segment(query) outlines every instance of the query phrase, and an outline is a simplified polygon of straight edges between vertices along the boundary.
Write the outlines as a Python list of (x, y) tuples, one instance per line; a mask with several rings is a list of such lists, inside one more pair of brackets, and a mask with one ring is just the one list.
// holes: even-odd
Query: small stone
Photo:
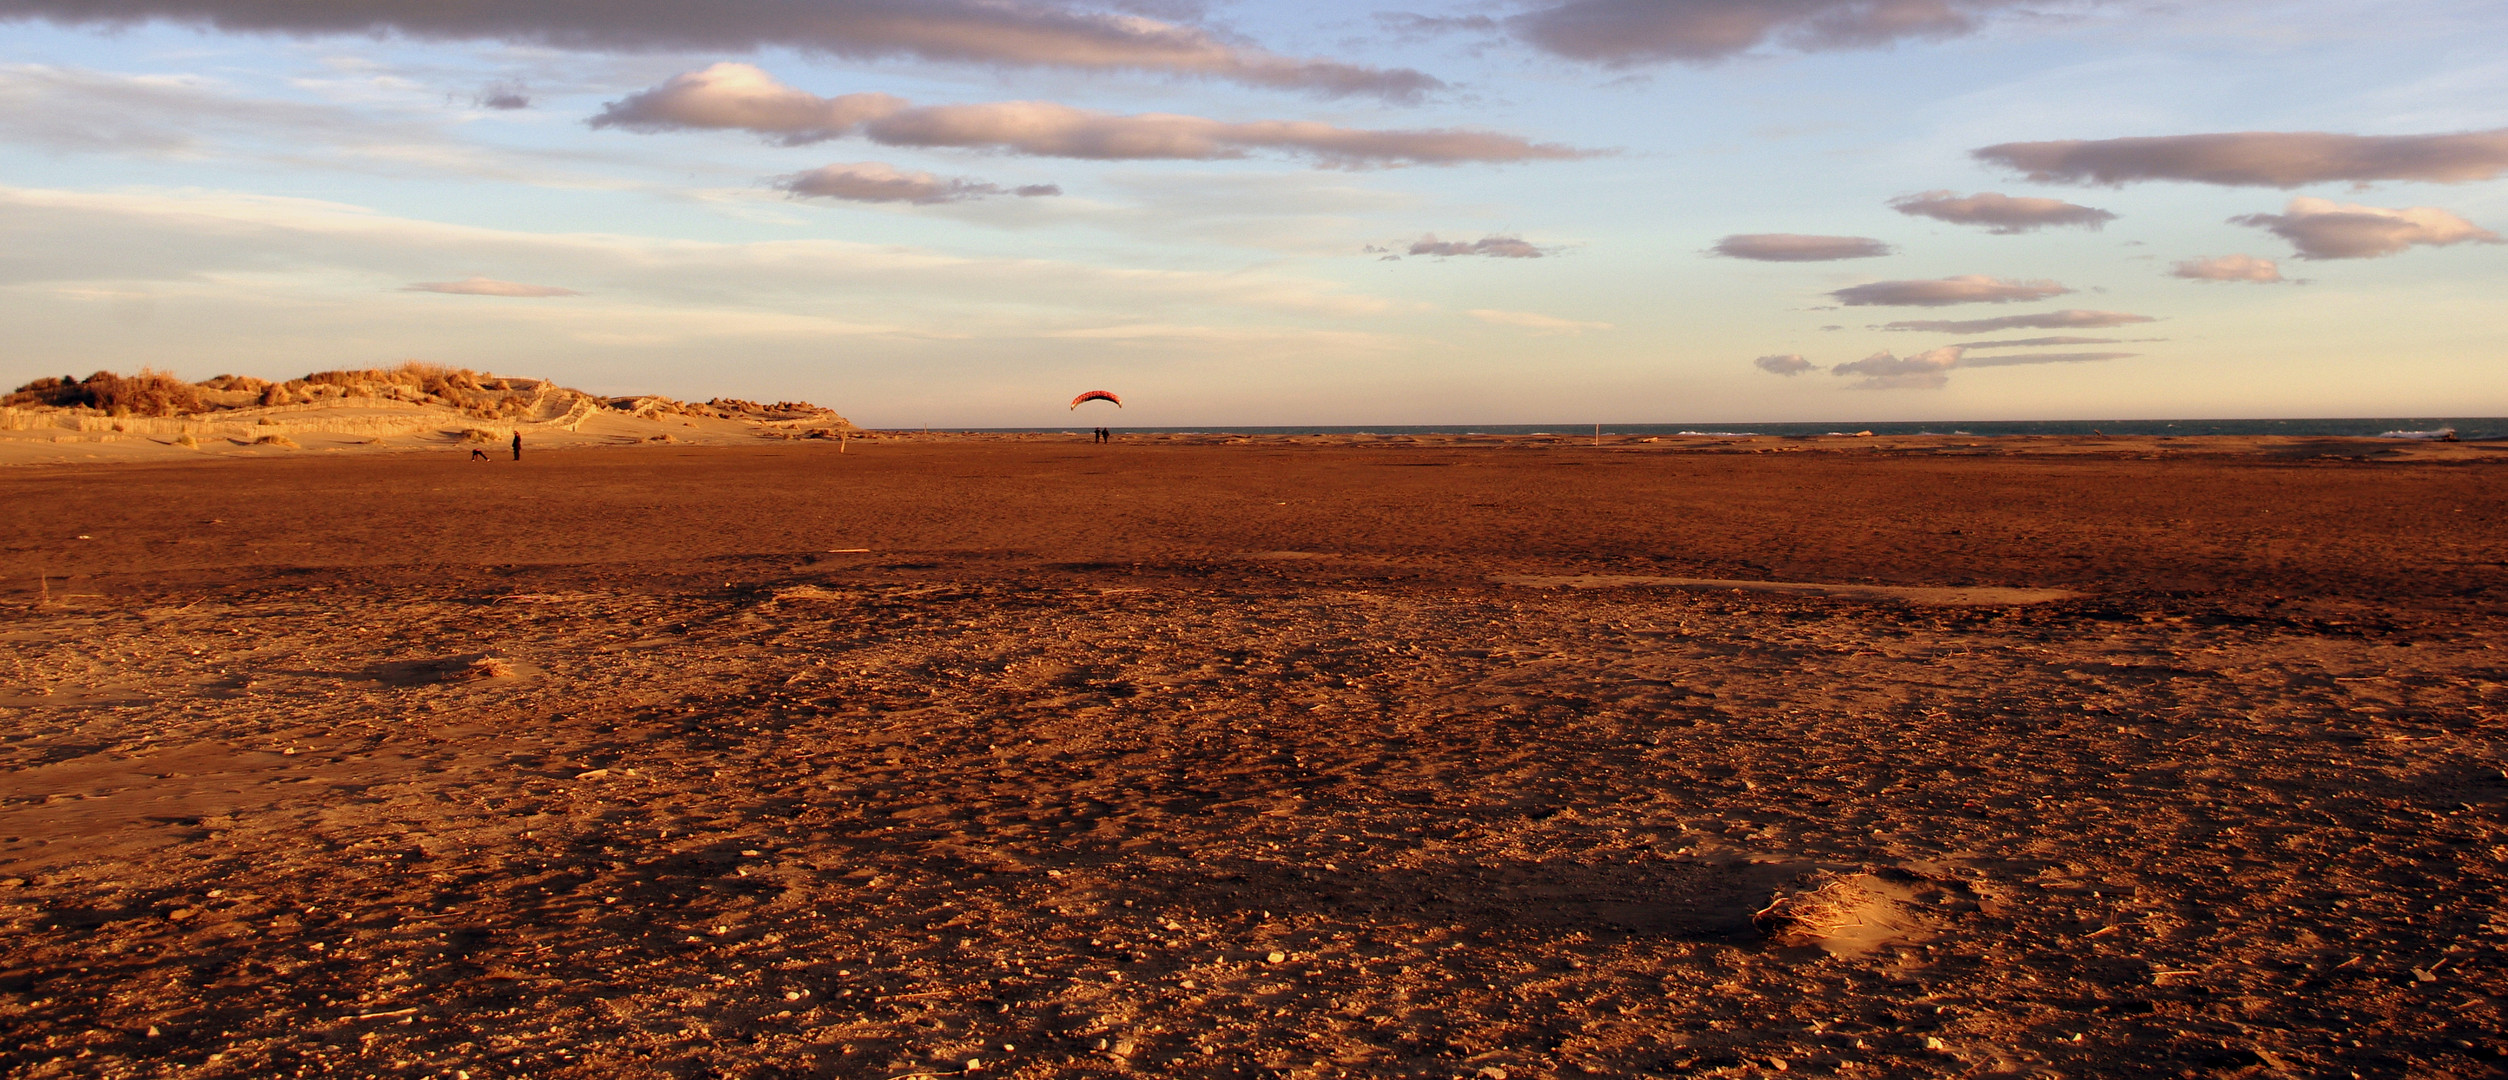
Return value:
[(1116, 1041), (1113, 1045), (1111, 1052), (1117, 1056), (1128, 1057), (1136, 1051), (1137, 1047), (1135, 1042), (1127, 1038)]
[(1949, 1048), (1947, 1043), (1943, 1040), (1937, 1037), (1928, 1036), (1926, 1040), (1926, 1048), (1929, 1050), (1940, 1051), (1944, 1051)]
[(1266, 962), (1274, 964), (1285, 962), (1287, 958), (1286, 953), (1277, 950), (1269, 952), (1266, 956)]
[(161, 1035), (160, 1029), (156, 1026), (152, 1025), (145, 1030), (148, 1037), (157, 1037)]
[(2437, 981), (2438, 977), (2433, 971), (2417, 968), (2413, 968), (2412, 973), (2417, 982), (2428, 983)]
[(977, 1058), (969, 1058), (964, 1065), (964, 1071), (969, 1072), (981, 1071), (983, 1065), (982, 1059)]
[(801, 999), (803, 995), (797, 991), (787, 991), (784, 995), (784, 999), (788, 1001), (797, 1001)]
[(1479, 1069), (1476, 1075), (1484, 1080), (1507, 1080), (1509, 1074), (1506, 1069), (1496, 1066), (1487, 1066)]

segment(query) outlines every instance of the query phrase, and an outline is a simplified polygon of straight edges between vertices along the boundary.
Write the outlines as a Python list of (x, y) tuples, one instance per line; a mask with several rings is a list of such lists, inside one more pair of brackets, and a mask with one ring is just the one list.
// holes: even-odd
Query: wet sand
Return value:
[(22, 1076), (1380, 1076), (1907, 1075), (2478, 1076), (2503, 1072), (2508, 676), (2508, 453), (2330, 441), (1720, 442), (1149, 440), (1095, 448), (1079, 437), (563, 450), (484, 464), (447, 451), (146, 462), (0, 470), (0, 1070)]

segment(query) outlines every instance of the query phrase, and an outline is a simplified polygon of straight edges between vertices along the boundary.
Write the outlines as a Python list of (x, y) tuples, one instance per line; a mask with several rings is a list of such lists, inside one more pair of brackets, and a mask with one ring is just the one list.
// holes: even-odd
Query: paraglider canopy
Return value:
[(1120, 398), (1114, 393), (1104, 390), (1092, 390), (1079, 395), (1072, 400), (1070, 408), (1074, 410), (1083, 403), (1094, 400), (1102, 400), (1111, 402), (1121, 409), (1122, 405)]

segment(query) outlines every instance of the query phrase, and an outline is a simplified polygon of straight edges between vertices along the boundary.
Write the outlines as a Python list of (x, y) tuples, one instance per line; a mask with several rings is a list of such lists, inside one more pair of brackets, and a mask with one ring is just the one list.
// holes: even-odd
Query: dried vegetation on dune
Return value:
[[(609, 397), (563, 387), (550, 380), (512, 377), (414, 362), (391, 368), (322, 371), (282, 382), (229, 374), (194, 383), (146, 368), (131, 376), (101, 370), (83, 379), (72, 376), (39, 378), (0, 398), (0, 429), (28, 430), (52, 428), (156, 434), (196, 434), (205, 422), (271, 422), (272, 413), (304, 414), (347, 408), (438, 414), (448, 412), (460, 418), (573, 430), (590, 417), (615, 412), (643, 419), (690, 417), (751, 422), (777, 433), (814, 436), (856, 432), (855, 426), (832, 410), (805, 402), (762, 403), (722, 397), (699, 403), (652, 395)], [(354, 426), (360, 432), (374, 434), (372, 420)]]

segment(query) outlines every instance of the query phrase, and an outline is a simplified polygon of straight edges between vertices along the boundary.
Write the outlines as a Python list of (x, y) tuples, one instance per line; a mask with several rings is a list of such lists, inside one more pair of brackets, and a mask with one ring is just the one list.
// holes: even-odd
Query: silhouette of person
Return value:
[(490, 460), (483, 449), (474, 446), (471, 450), (471, 460)]
[(523, 442), (521, 434), (518, 430), (514, 435), (512, 441), (512, 450), (513, 460), (519, 461), (522, 455)]

